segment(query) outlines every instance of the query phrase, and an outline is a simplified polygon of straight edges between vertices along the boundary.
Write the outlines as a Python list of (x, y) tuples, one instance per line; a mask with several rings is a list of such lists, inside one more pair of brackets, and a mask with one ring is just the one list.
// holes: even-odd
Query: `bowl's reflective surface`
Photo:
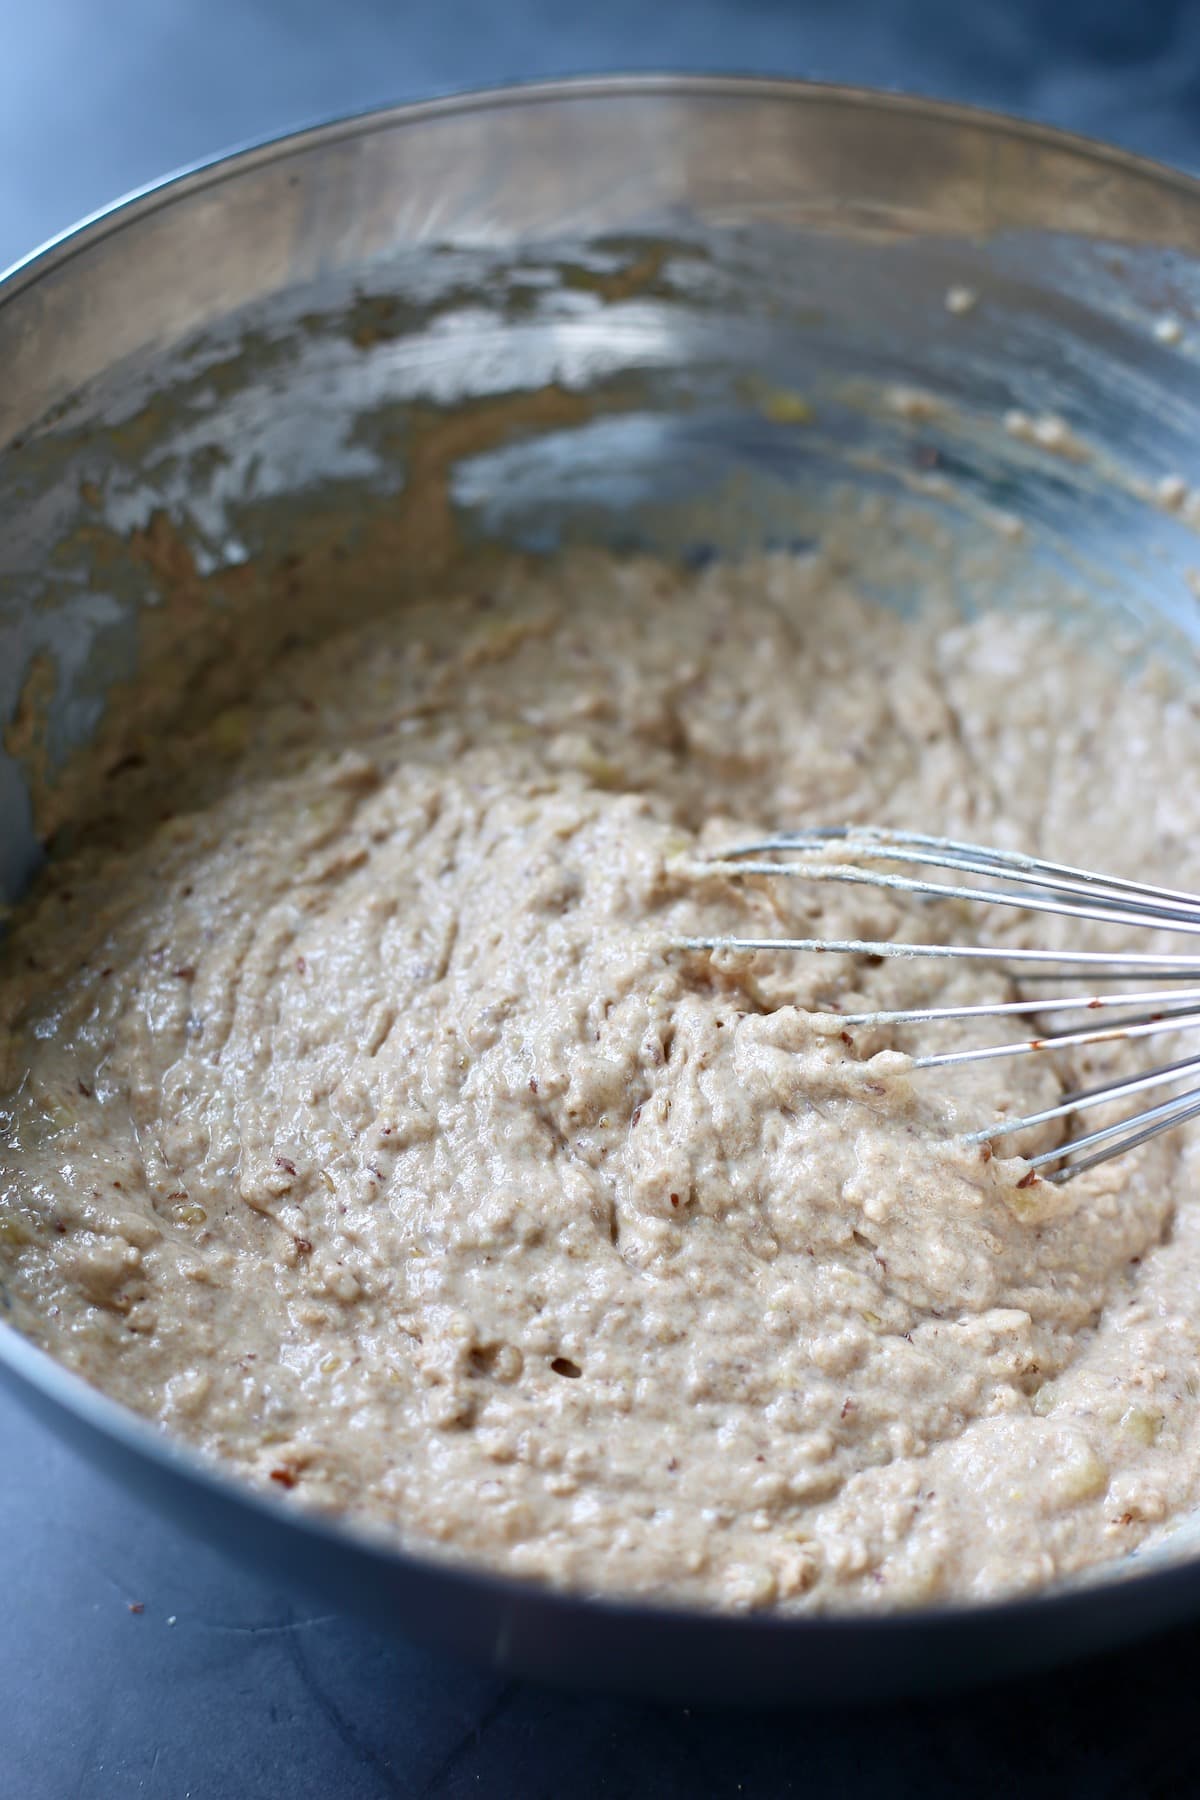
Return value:
[[(146, 550), (145, 530), (159, 514), (214, 599), (229, 572), (271, 560), (326, 511), (349, 530), (389, 506), (414, 522), (396, 592), (434, 578), (452, 555), (494, 540), (543, 552), (574, 536), (698, 557), (812, 538), (851, 489), (896, 498), (939, 529), (907, 533), (895, 598), (919, 585), (922, 559), (953, 553), (997, 602), (1051, 578), (1087, 590), (1105, 620), (1149, 619), (1190, 655), (1200, 539), (1168, 477), (1200, 482), (1200, 189), (1178, 176), (1026, 126), (890, 99), (765, 82), (591, 82), (375, 115), (263, 148), (145, 195), (18, 269), (0, 293), (0, 509), (0, 708), (17, 723), (0, 764), (4, 883), (17, 892), (41, 848), (28, 774), (44, 787), (90, 743), (112, 687), (135, 669), (148, 611), (171, 606), (172, 570)], [(1046, 1661), (1200, 1607), (1200, 1564), (1003, 1608), (867, 1622), (702, 1619), (566, 1599), (413, 1562), (301, 1520), (205, 1476), (0, 1327), (0, 1373), (91, 1450), (203, 1528), (373, 1614), (530, 1674), (656, 1691), (760, 1697), (914, 1689)], [(1068, 448), (1036, 440), (1047, 416), (1064, 421)]]

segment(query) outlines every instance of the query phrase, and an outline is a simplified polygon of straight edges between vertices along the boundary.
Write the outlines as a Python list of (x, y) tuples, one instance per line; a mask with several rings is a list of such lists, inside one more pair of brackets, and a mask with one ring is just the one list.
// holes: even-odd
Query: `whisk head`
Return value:
[[(842, 1024), (874, 1027), (928, 1025), (949, 1021), (1087, 1015), (1083, 1021), (1005, 1042), (914, 1057), (912, 1068), (924, 1070), (1067, 1050), (1200, 1028), (1200, 943), (1196, 955), (886, 940), (718, 935), (680, 939), (680, 949), (833, 953), (876, 958), (928, 958), (990, 965), (1022, 982), (1083, 982), (1087, 989), (984, 1003), (836, 1014)], [(1200, 896), (1022, 854), (920, 833), (863, 826), (831, 826), (773, 835), (729, 848), (694, 867), (700, 873), (855, 884), (911, 896), (1009, 907), (1096, 923), (1200, 936)], [(963, 1141), (984, 1144), (1099, 1107), (1190, 1082), (1183, 1090), (1026, 1160), (1046, 1179), (1061, 1182), (1200, 1115), (1200, 1058), (1199, 1054), (1065, 1095), (1054, 1105), (965, 1134)]]

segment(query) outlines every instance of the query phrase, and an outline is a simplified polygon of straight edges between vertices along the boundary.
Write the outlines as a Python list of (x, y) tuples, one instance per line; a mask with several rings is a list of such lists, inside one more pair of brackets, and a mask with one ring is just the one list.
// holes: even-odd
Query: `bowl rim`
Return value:
[[(354, 1554), (514, 1606), (536, 1605), (563, 1618), (580, 1613), (647, 1627), (671, 1625), (749, 1643), (847, 1642), (894, 1639), (897, 1650), (911, 1646), (915, 1634), (951, 1637), (968, 1624), (1038, 1625), (1135, 1589), (1144, 1600), (1171, 1590), (1178, 1596), (1181, 1575), (1200, 1585), (1200, 1551), (1142, 1569), (1130, 1568), (1128, 1558), (1097, 1566), (1070, 1580), (1014, 1594), (881, 1611), (849, 1610), (795, 1615), (771, 1608), (744, 1613), (615, 1591), (599, 1594), (509, 1575), (482, 1563), (461, 1561), (393, 1544), (336, 1516), (307, 1510), (250, 1484), (86, 1381), (0, 1316), (0, 1362), (18, 1399), (23, 1386), (100, 1437), (228, 1505), (239, 1506), (314, 1548)], [(172, 203), (261, 166), (352, 138), (465, 114), (563, 103), (635, 97), (766, 100), (884, 112), (962, 127), (1074, 154), (1087, 161), (1151, 180), (1200, 204), (1200, 176), (1082, 134), (983, 107), (863, 86), (748, 74), (630, 72), (515, 82), (335, 115), (311, 125), (271, 134), (185, 165), (120, 196), (43, 242), (0, 272), (0, 309), (95, 244)], [(1147, 1617), (1129, 1636), (1153, 1629), (1155, 1620)]]
[(860, 85), (764, 75), (633, 71), (513, 82), (352, 111), (256, 138), (182, 165), (119, 196), (51, 236), (0, 271), (0, 307), (98, 241), (178, 200), (259, 167), (345, 140), (459, 115), (571, 102), (633, 97), (763, 99), (880, 112), (963, 127), (1072, 154), (1125, 173), (1151, 179), (1200, 204), (1200, 175), (1080, 133), (983, 106)]
[[(907, 1646), (915, 1633), (936, 1638), (953, 1635), (965, 1625), (1038, 1623), (1050, 1614), (1061, 1615), (1135, 1586), (1142, 1595), (1177, 1587), (1184, 1570), (1200, 1578), (1200, 1555), (1192, 1553), (1169, 1564), (1131, 1571), (1126, 1563), (1096, 1566), (1079, 1579), (999, 1597), (903, 1607), (879, 1612), (857, 1609), (796, 1614), (770, 1607), (744, 1612), (621, 1591), (599, 1593), (573, 1587), (556, 1587), (538, 1578), (514, 1576), (481, 1562), (421, 1551), (354, 1524), (349, 1518), (305, 1508), (257, 1487), (113, 1398), (67, 1367), (6, 1320), (0, 1318), (0, 1362), (18, 1400), (22, 1383), (57, 1411), (72, 1416), (98, 1436), (223, 1503), (252, 1512), (259, 1521), (315, 1548), (351, 1554), (438, 1580), (469, 1595), (487, 1594), (499, 1604), (530, 1605), (567, 1617), (581, 1610), (633, 1625), (673, 1625), (761, 1644), (765, 1638), (780, 1644), (806, 1639), (857, 1641), (867, 1632), (882, 1646), (889, 1638)], [(1110, 1566), (1123, 1572), (1105, 1576)]]

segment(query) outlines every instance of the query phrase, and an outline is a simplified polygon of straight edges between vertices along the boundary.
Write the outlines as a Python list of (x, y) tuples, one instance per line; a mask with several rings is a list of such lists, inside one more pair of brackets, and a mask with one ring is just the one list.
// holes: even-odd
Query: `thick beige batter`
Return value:
[[(1058, 1090), (1048, 1063), (999, 1063), (957, 1084), (907, 1070), (912, 1038), (843, 1030), (833, 1013), (935, 996), (1002, 997), (995, 973), (788, 956), (719, 958), (670, 951), (671, 937), (719, 931), (963, 937), (982, 922), (949, 904), (922, 910), (859, 890), (688, 877), (681, 862), (757, 827), (862, 819), (949, 831), (1200, 888), (1200, 718), (1152, 671), (1133, 680), (1038, 616), (903, 622), (856, 599), (820, 562), (775, 558), (684, 577), (657, 564), (583, 556), (290, 655), (253, 700), (183, 747), (172, 817), (114, 804), (108, 839), (57, 859), (10, 937), (0, 987), (6, 1125), (0, 1209), (0, 1299), (15, 1322), (104, 1389), (261, 1483), (428, 1547), (558, 1583), (744, 1607), (890, 1606), (1024, 1588), (1125, 1552), (1200, 1497), (1200, 1234), (1194, 1133), (1180, 1132), (1059, 1188), (951, 1136)], [(1007, 914), (985, 924), (1017, 941), (1055, 942), (1055, 929)], [(1062, 1081), (1096, 1080), (1125, 1050), (1063, 1068)]]

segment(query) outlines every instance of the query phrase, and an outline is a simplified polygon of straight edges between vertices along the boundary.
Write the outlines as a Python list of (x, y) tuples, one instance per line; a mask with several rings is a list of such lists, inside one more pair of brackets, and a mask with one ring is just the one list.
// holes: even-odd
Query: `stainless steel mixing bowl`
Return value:
[[(895, 599), (920, 579), (921, 558), (960, 558), (964, 591), (985, 574), (992, 601), (1051, 579), (1087, 590), (1103, 630), (1135, 616), (1191, 658), (1200, 549), (1184, 488), (1200, 478), (1200, 187), (1180, 175), (1060, 134), (947, 106), (776, 82), (648, 78), (578, 82), (435, 103), (335, 123), (184, 174), (79, 227), (13, 271), (0, 291), (0, 709), (11, 722), (0, 767), (4, 884), (17, 893), (42, 854), (30, 778), (47, 788), (86, 752), (113, 686), (133, 671), (146, 617), (171, 603), (169, 573), (137, 534), (162, 514), (204, 578), (275, 554), (332, 493), (346, 518), (408, 505), (414, 571), (424, 578), (448, 548), (421, 525), (423, 481), (463, 545), (513, 541), (539, 552), (580, 534), (620, 546), (654, 542), (692, 558), (821, 532), (836, 489), (903, 498), (932, 528), (907, 532)], [(1159, 1567), (1134, 1561), (1083, 1585), (1014, 1602), (879, 1618), (727, 1617), (576, 1598), (401, 1554), (242, 1489), (86, 1387), (0, 1323), (0, 1373), (26, 1403), (137, 1491), (259, 1566), (391, 1626), (533, 1677), (667, 1695), (769, 1700), (909, 1692), (1031, 1669), (1200, 1611), (1200, 1562), (1181, 1539)]]

